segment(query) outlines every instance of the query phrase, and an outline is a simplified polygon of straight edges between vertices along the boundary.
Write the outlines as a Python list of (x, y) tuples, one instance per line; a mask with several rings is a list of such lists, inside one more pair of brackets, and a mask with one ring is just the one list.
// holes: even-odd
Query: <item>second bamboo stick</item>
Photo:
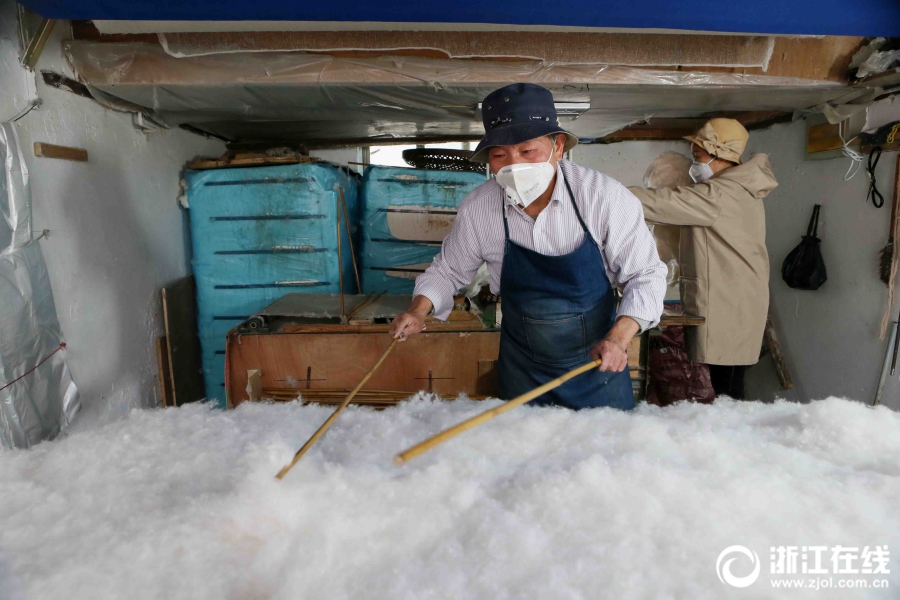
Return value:
[(444, 442), (501, 414), (530, 401), (559, 386), (578, 375), (600, 366), (602, 362), (601, 359), (596, 359), (572, 370), (555, 379), (550, 381), (495, 408), (484, 412), (458, 424), (444, 431), (397, 455), (394, 459), (395, 464), (400, 465)]

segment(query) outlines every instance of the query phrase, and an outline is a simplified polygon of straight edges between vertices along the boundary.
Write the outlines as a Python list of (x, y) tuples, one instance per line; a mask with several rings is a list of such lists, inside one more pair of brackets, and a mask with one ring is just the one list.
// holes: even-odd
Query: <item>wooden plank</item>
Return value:
[(736, 114), (731, 117), (740, 122), (748, 129), (753, 129), (757, 126), (763, 125), (780, 119), (792, 117), (792, 113), (778, 110), (769, 110), (767, 111), (749, 111)]
[(193, 170), (202, 170), (219, 168), (242, 167), (251, 167), (273, 165), (280, 165), (318, 162), (318, 158), (305, 156), (274, 156), (259, 155), (255, 156), (239, 156), (231, 158), (210, 159), (206, 158), (199, 158), (194, 160), (188, 165), (188, 169)]
[(807, 131), (807, 153), (816, 153), (839, 149), (843, 144), (840, 133), (841, 125), (839, 124), (822, 123), (808, 126)]
[[(385, 333), (351, 335), (343, 334), (264, 334), (242, 335), (232, 330), (227, 338), (226, 365), (229, 399), (235, 407), (247, 399), (247, 370), (259, 369), (263, 388), (277, 388), (290, 376), (303, 383), (309, 373), (313, 388), (354, 388), (390, 341)], [(479, 361), (495, 361), (499, 355), (500, 331), (475, 332), (424, 333), (396, 346), (366, 387), (372, 389), (405, 391), (410, 393), (431, 388), (436, 393), (454, 395), (460, 393), (479, 395)]]
[(166, 33), (167, 42), (172, 49), (184, 44), (191, 48), (239, 50), (306, 51), (348, 58), (374, 58), (384, 55), (414, 56), (442, 59), (455, 56), (500, 62), (519, 61), (525, 58), (564, 63), (628, 65), (633, 67), (660, 70), (750, 74), (845, 82), (849, 60), (868, 38), (849, 36), (798, 37), (775, 36), (773, 51), (768, 48), (771, 38), (760, 36), (745, 36), (672, 33), (568, 32), (564, 35), (551, 32), (419, 32), (397, 31), (272, 32), (226, 32)]
[[(893, 142), (879, 145), (883, 152), (888, 152), (898, 150), (900, 150), (900, 138), (896, 138)], [(862, 144), (858, 150), (864, 154), (870, 154), (875, 147), (875, 145), (871, 144)]]
[(700, 316), (685, 314), (680, 315), (662, 315), (659, 326), (661, 327), (674, 326), (698, 326), (705, 323), (705, 318)]
[[(286, 324), (280, 328), (283, 333), (300, 334), (320, 333), (351, 334), (388, 332), (390, 327), (390, 323), (375, 323), (351, 321), (347, 324)], [(460, 311), (453, 311), (450, 318), (446, 321), (441, 321), (429, 316), (426, 320), (426, 331), (433, 332), (453, 332), (482, 331), (486, 329), (482, 321), (476, 315)], [(457, 313), (468, 316), (452, 316)]]
[(661, 141), (682, 140), (684, 136), (693, 135), (697, 129), (673, 129), (659, 128), (649, 129), (629, 127), (603, 137), (598, 141), (605, 143), (627, 141)]
[[(339, 333), (350, 334), (387, 332), (391, 326), (387, 323), (367, 324), (351, 323), (346, 325), (338, 324), (287, 324), (281, 327), (281, 332), (294, 334), (299, 333)], [(430, 318), (426, 322), (428, 332), (449, 332), (482, 331), (487, 330), (479, 318), (472, 314), (473, 320), (449, 320), (445, 322)], [(660, 318), (660, 327), (680, 325), (681, 326), (697, 326), (705, 323), (705, 318), (698, 316), (684, 314), (686, 315), (665, 315)]]
[(166, 336), (157, 337), (156, 344), (160, 397), (162, 406), (167, 407), (174, 406), (171, 396), (171, 379), (169, 361), (167, 340)]
[(608, 143), (626, 141), (653, 141), (682, 140), (685, 136), (692, 135), (710, 119), (718, 117), (732, 118), (739, 121), (748, 129), (758, 128), (791, 118), (792, 113), (778, 110), (769, 110), (765, 111), (745, 111), (741, 112), (729, 111), (713, 113), (701, 118), (660, 118), (650, 119), (643, 123), (632, 124), (618, 131), (601, 138), (600, 143)]
[(197, 332), (197, 319), (195, 297), (195, 284), (193, 276), (187, 276), (163, 288), (161, 293), (162, 297), (163, 315), (168, 343), (168, 349), (171, 378), (171, 399), (174, 406), (179, 406), (185, 403), (199, 400), (205, 398), (205, 390), (202, 369), (200, 344)]
[(34, 142), (34, 156), (39, 157), (61, 159), (66, 160), (84, 162), (88, 161), (88, 154), (87, 150), (81, 148), (61, 146), (42, 142)]
[(770, 319), (767, 319), (766, 327), (764, 333), (764, 346), (771, 354), (775, 363), (775, 367), (782, 389), (787, 390), (793, 388), (792, 376), (788, 367), (783, 353)]

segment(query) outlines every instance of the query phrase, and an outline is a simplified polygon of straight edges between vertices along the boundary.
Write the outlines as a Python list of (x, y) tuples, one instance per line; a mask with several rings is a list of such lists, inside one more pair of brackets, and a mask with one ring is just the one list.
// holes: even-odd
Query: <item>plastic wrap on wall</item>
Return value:
[(475, 173), (381, 167), (369, 167), (364, 176), (362, 186), (362, 237), (361, 260), (363, 293), (413, 294), (415, 278), (426, 269), (440, 249), (441, 243), (455, 222), (457, 206), (467, 194), (485, 182), (485, 174)]
[[(358, 249), (358, 178), (344, 169), (324, 162), (279, 166), (188, 171), (186, 177), (198, 305), (198, 324), (208, 399), (216, 399), (221, 407), (225, 406), (224, 384), (225, 336), (230, 329), (284, 295), (290, 293), (339, 293), (342, 279), (344, 293), (357, 293), (351, 247)], [(350, 228), (349, 236), (342, 210), (340, 239), (342, 265), (338, 264), (338, 210), (339, 188), (343, 188)]]
[(187, 122), (232, 139), (297, 139), (324, 143), (368, 137), (397, 138), (457, 135), (478, 138), (483, 132), (481, 121), (475, 118), (475, 107), (488, 93), (510, 82), (530, 82), (548, 87), (559, 101), (590, 102), (591, 110), (564, 125), (580, 138), (597, 138), (650, 116), (681, 116), (694, 112), (738, 110), (800, 110), (845, 96), (848, 88), (835, 82), (735, 73), (704, 73), (602, 65), (564, 64), (529, 60), (515, 61), (440, 60), (416, 57), (342, 58), (319, 54), (266, 52), (173, 58), (157, 45), (134, 43), (96, 43), (76, 40), (64, 43), (67, 58), (87, 85), (147, 110), (158, 121), (174, 125)]
[(31, 222), (31, 201), (28, 173), (12, 124), (0, 124), (0, 159), (3, 165), (3, 176), (0, 180), (0, 212), (12, 232), (10, 245), (0, 253), (0, 443), (7, 448), (25, 448), (58, 435), (72, 420), (80, 408), (78, 392), (65, 361), (61, 329), (58, 321), (49, 278), (38, 240), (32, 239)]
[[(675, 187), (692, 184), (689, 173), (692, 160), (686, 156), (672, 151), (666, 151), (652, 162), (645, 173), (643, 180), (644, 186), (648, 188)], [(667, 301), (680, 299), (680, 295), (678, 283), (681, 276), (680, 261), (680, 251), (681, 227), (676, 225), (654, 224), (651, 228), (655, 239), (660, 258), (668, 267), (667, 280), (668, 288), (666, 296)]]

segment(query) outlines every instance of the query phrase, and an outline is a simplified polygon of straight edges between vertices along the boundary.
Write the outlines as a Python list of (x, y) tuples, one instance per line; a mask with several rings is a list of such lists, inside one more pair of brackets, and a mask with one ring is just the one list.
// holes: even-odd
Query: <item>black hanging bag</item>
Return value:
[(821, 254), (820, 245), (821, 240), (817, 236), (818, 221), (821, 206), (816, 204), (808, 228), (807, 235), (803, 236), (801, 242), (788, 255), (782, 264), (782, 277), (789, 287), (797, 289), (810, 290), (816, 290), (824, 284), (827, 279), (826, 268)]

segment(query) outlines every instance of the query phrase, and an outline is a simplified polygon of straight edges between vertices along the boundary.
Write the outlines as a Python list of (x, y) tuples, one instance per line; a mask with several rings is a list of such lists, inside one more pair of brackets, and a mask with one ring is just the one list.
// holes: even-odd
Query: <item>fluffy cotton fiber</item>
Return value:
[[(247, 404), (225, 413), (202, 406), (132, 412), (127, 418), (27, 450), (0, 452), (0, 598), (328, 599), (514, 599), (894, 598), (900, 589), (899, 566), (892, 559), (889, 590), (776, 590), (769, 581), (769, 547), (782, 545), (885, 546), (900, 553), (900, 414), (834, 398), (809, 404), (718, 401), (712, 405), (641, 406), (632, 414), (603, 409), (581, 412), (524, 406), (466, 433), (400, 468), (392, 465), (392, 455), (457, 422), (495, 405), (496, 401), (442, 402), (422, 396), (383, 412), (351, 407), (282, 482), (273, 477), (333, 410), (319, 406)], [(730, 588), (716, 577), (716, 560), (722, 550), (738, 543), (759, 553), (762, 577), (747, 589)], [(735, 574), (750, 571), (736, 563)]]

